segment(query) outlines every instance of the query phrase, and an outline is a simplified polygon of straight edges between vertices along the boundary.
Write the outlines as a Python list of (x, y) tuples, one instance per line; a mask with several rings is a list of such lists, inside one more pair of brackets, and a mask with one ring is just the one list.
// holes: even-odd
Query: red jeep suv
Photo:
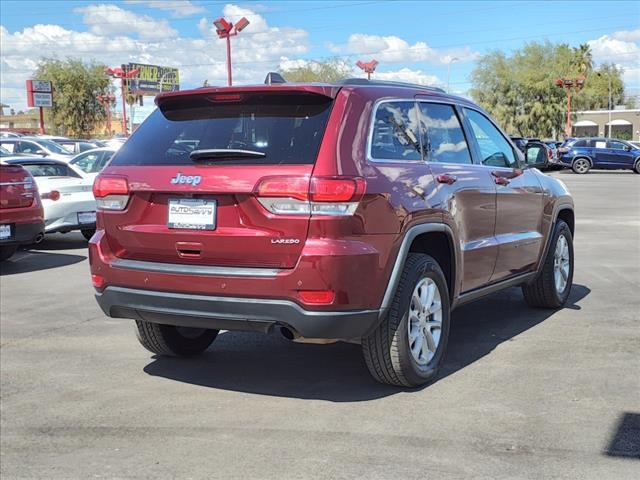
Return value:
[(158, 95), (157, 108), (124, 145), (94, 183), (98, 208), (97, 231), (90, 242), (91, 271), (97, 299), (107, 316), (135, 319), (139, 342), (151, 352), (162, 355), (190, 356), (206, 351), (221, 329), (269, 332), (278, 328), (289, 339), (312, 342), (342, 340), (360, 342), (369, 371), (380, 382), (413, 387), (433, 379), (443, 361), (453, 308), (507, 287), (520, 286), (529, 305), (556, 309), (564, 304), (572, 287), (574, 204), (564, 184), (524, 164), (525, 158), (487, 114), (470, 101), (422, 86), (354, 79), (335, 84), (275, 84), (222, 88), (203, 88)]

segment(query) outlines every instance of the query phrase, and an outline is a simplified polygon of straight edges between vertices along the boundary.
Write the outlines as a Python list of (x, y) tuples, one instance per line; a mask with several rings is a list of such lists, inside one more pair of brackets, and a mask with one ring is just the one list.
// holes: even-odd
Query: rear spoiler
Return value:
[(336, 97), (342, 86), (323, 84), (303, 84), (273, 83), (266, 85), (235, 86), (229, 87), (210, 87), (170, 92), (160, 94), (155, 97), (155, 102), (158, 107), (168, 101), (180, 99), (194, 99), (199, 97), (221, 95), (245, 94), (257, 93), (255, 94), (266, 93), (313, 94), (327, 97), (333, 99)]

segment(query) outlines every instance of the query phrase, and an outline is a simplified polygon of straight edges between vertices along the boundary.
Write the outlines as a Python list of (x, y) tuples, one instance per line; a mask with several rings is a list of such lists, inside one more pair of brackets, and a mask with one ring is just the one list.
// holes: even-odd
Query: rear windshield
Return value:
[(37, 177), (74, 177), (79, 178), (79, 175), (74, 172), (66, 164), (40, 164), (22, 164), (22, 166), (30, 172), (32, 176)]
[(210, 100), (207, 96), (169, 100), (151, 114), (113, 158), (111, 165), (169, 165), (194, 164), (189, 154), (194, 150), (221, 149), (257, 151), (266, 154), (260, 157), (224, 159), (218, 157), (214, 163), (237, 164), (311, 164), (315, 162), (332, 104), (332, 99), (320, 95), (304, 94), (253, 94), (235, 102)]

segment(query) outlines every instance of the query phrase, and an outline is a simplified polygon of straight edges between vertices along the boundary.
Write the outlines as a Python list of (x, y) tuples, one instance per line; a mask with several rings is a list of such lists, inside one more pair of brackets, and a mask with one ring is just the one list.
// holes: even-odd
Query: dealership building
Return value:
[(581, 111), (575, 112), (576, 117), (572, 125), (572, 134), (576, 137), (583, 137), (596, 136), (609, 137), (627, 140), (640, 141), (640, 109), (621, 109), (607, 110)]

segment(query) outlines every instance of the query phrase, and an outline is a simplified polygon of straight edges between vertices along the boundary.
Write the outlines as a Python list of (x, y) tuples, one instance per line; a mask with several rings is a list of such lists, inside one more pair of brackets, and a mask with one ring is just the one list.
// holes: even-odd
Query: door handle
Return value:
[(436, 179), (438, 183), (446, 184), (451, 185), (457, 181), (457, 177), (454, 176), (449, 174), (441, 174), (436, 176)]
[(515, 169), (510, 171), (498, 170), (490, 172), (494, 178), (494, 182), (499, 185), (503, 186), (507, 186), (511, 180), (523, 174), (523, 170), (519, 169)]

